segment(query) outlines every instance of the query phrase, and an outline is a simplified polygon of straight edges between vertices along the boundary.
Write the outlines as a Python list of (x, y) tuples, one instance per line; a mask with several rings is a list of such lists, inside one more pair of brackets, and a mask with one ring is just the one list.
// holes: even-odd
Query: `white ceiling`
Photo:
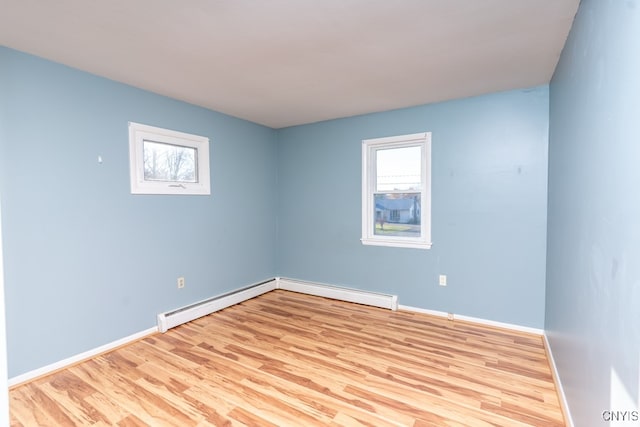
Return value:
[(144, 89), (276, 128), (549, 83), (580, 0), (147, 0), (0, 0), (0, 44)]

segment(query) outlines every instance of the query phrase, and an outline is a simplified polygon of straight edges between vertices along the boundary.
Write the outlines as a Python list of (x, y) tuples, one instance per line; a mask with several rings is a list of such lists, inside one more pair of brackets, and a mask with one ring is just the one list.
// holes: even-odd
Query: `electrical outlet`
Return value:
[(447, 276), (445, 275), (439, 275), (439, 286), (447, 286)]
[(177, 286), (179, 289), (184, 288), (185, 284), (185, 278), (183, 277), (178, 277), (177, 282)]
[(454, 314), (452, 313), (447, 313), (447, 319), (451, 321), (455, 320), (454, 319)]

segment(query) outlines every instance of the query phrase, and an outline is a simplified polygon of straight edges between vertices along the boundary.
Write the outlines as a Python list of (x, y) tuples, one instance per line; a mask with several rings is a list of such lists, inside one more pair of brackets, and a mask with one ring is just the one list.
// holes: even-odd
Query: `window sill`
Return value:
[(392, 247), (397, 247), (419, 249), (429, 249), (433, 246), (431, 242), (427, 242), (411, 241), (395, 239), (382, 239), (366, 238), (362, 238), (361, 241), (363, 245), (381, 246)]

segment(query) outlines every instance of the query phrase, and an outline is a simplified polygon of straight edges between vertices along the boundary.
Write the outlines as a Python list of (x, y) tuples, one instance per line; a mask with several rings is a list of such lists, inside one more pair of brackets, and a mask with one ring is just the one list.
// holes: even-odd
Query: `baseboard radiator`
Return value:
[(157, 319), (158, 331), (164, 333), (169, 329), (266, 293), (276, 289), (280, 289), (340, 300), (394, 310), (398, 309), (398, 299), (396, 295), (391, 295), (341, 287), (318, 283), (278, 277), (202, 301), (168, 312), (158, 314)]
[(276, 280), (272, 279), (254, 285), (224, 294), (202, 301), (168, 312), (158, 314), (157, 319), (158, 331), (163, 333), (172, 328), (182, 324), (242, 302), (276, 289)]
[(343, 301), (350, 302), (388, 309), (396, 311), (398, 307), (398, 299), (397, 295), (392, 295), (366, 291), (318, 283), (285, 278), (276, 278), (277, 288), (290, 291), (324, 297)]

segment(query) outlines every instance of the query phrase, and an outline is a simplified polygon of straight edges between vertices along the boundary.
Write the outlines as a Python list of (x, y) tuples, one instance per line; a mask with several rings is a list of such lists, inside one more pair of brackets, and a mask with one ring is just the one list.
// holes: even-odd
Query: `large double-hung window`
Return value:
[(368, 245), (376, 245), (427, 249), (431, 247), (430, 216), (430, 167), (431, 133), (426, 133), (362, 140), (362, 243)]

